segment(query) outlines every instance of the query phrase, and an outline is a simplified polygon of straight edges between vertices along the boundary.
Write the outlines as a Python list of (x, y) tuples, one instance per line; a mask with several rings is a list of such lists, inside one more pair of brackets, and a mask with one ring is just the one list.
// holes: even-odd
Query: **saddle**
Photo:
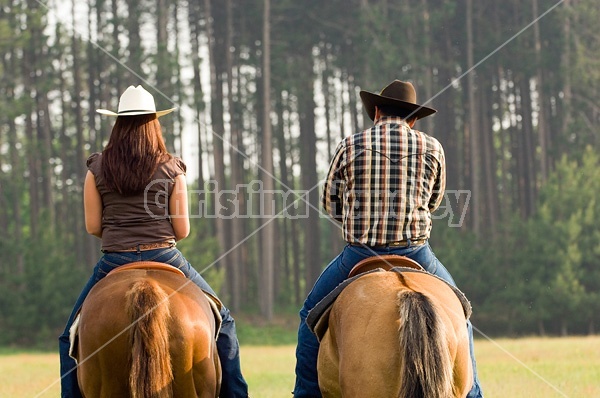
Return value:
[(357, 279), (369, 274), (379, 272), (395, 272), (399, 273), (410, 272), (416, 272), (425, 273), (442, 281), (454, 291), (462, 305), (465, 316), (468, 320), (472, 311), (471, 305), (464, 293), (441, 278), (427, 272), (415, 261), (403, 256), (391, 255), (375, 256), (361, 261), (352, 269), (347, 279), (339, 285), (316, 305), (308, 314), (306, 319), (306, 323), (310, 330), (316, 335), (320, 342), (328, 328), (330, 311), (337, 298), (346, 287)]
[(179, 269), (170, 265), (163, 263), (151, 261), (139, 261), (123, 265), (116, 268), (109, 272), (107, 276), (115, 274), (123, 271), (130, 270), (138, 269), (145, 270), (156, 270), (169, 271), (180, 275), (181, 276), (185, 277), (185, 274)]
[(353, 277), (368, 271), (374, 270), (379, 268), (388, 271), (395, 267), (400, 267), (411, 268), (424, 271), (424, 268), (417, 262), (407, 257), (396, 255), (383, 255), (377, 256), (369, 257), (361, 261), (353, 267), (349, 274), (349, 278)]

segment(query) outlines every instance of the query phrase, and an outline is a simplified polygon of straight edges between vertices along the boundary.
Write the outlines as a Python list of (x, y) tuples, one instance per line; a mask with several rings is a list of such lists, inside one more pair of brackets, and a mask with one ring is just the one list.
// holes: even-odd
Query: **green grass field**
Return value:
[[(476, 340), (476, 350), (480, 378), (487, 398), (586, 397), (600, 397), (600, 336), (590, 337), (500, 339), (494, 341)], [(0, 398), (43, 397), (58, 397), (60, 390), (58, 380), (58, 355), (51, 353), (10, 352), (0, 351)], [(273, 346), (242, 345), (242, 368), (249, 384), (251, 395), (256, 398), (290, 398), (294, 380), (294, 346), (289, 344)]]

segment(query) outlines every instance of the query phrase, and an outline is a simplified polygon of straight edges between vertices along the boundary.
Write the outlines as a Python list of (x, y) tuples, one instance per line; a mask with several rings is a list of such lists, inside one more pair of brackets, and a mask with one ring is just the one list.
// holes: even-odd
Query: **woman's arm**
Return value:
[(94, 175), (89, 170), (86, 175), (84, 186), (84, 204), (85, 224), (87, 232), (92, 235), (102, 238), (102, 200), (96, 186)]
[(169, 199), (169, 212), (176, 240), (178, 241), (188, 236), (190, 232), (190, 226), (188, 209), (187, 190), (187, 186), (185, 178), (185, 175), (181, 174), (176, 177), (173, 191)]

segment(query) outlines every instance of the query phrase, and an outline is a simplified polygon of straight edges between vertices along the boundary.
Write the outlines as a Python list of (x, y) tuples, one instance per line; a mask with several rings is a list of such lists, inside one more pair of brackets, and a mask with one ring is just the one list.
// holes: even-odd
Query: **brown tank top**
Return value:
[(102, 158), (102, 153), (94, 153), (87, 159), (87, 167), (94, 175), (97, 188), (102, 200), (102, 251), (113, 252), (127, 250), (139, 244), (147, 244), (158, 243), (176, 240), (168, 211), (169, 198), (172, 193), (176, 176), (186, 173), (186, 166), (180, 158), (173, 158), (166, 162), (159, 165), (150, 183), (142, 193), (130, 196), (124, 196), (107, 188), (101, 172)]

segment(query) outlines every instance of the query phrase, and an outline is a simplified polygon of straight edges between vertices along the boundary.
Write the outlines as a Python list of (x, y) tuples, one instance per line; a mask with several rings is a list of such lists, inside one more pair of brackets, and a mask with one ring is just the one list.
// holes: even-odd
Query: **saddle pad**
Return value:
[(76, 351), (78, 339), (78, 330), (80, 318), (80, 313), (77, 313), (76, 317), (72, 325), (69, 330), (69, 351), (68, 353), (70, 357), (74, 359), (76, 364), (78, 364), (78, 359), (76, 356)]
[(206, 291), (202, 290), (208, 300), (215, 319), (215, 339), (217, 339), (220, 331), (222, 322), (222, 318), (220, 314), (220, 311), (223, 306), (222, 302), (215, 296), (210, 293)]

